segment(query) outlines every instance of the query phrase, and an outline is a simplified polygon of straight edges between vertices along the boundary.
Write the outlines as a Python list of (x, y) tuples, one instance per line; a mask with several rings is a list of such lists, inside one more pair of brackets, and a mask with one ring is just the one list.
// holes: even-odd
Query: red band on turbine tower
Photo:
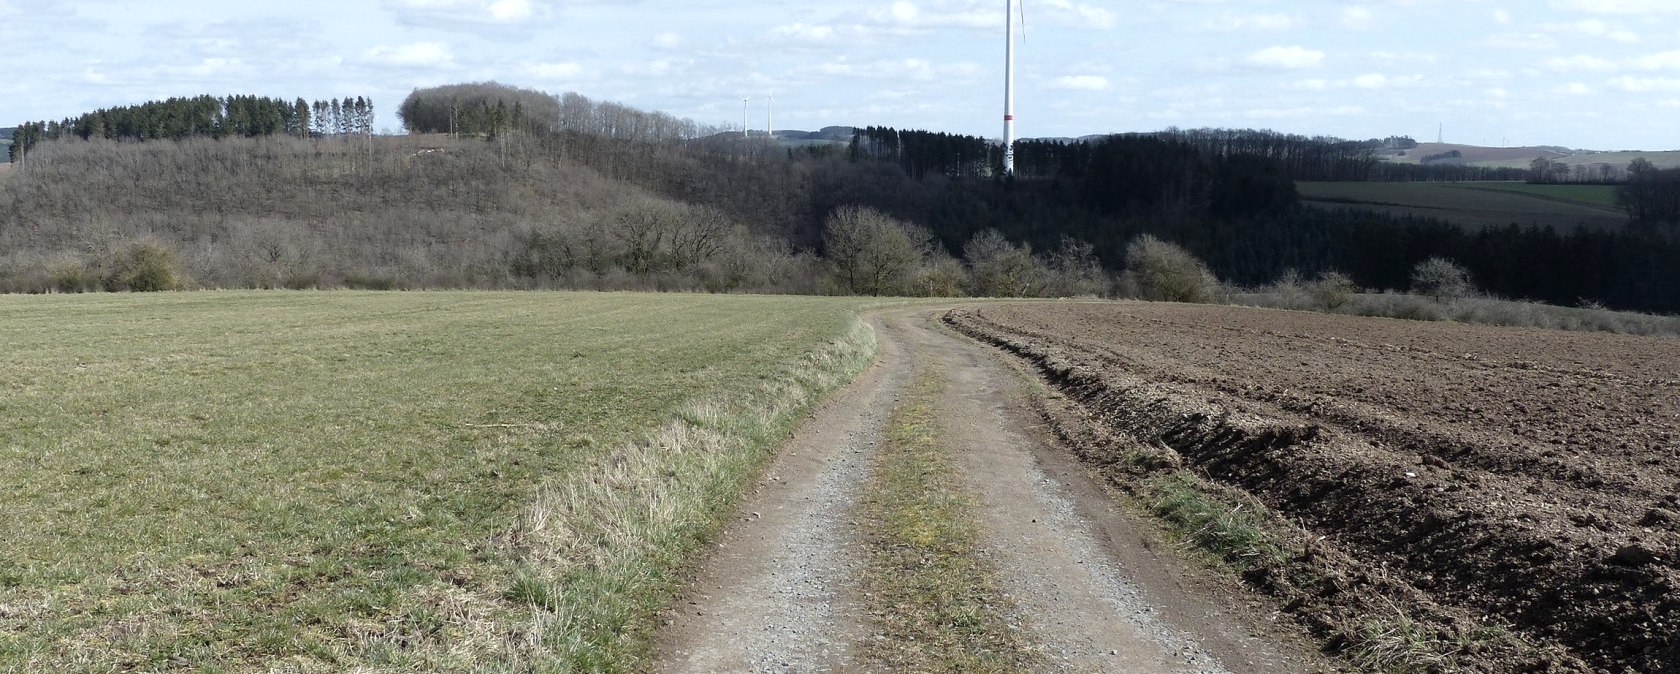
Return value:
[(1004, 121), (1015, 121), (1015, 116), (1013, 115), (1006, 115), (1004, 119), (1006, 120)]

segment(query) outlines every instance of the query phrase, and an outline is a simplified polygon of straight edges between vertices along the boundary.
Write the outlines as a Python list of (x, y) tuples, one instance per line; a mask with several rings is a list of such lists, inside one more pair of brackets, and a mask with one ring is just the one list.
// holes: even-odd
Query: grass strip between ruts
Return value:
[(892, 416), (862, 501), (870, 553), (863, 583), (880, 638), (871, 641), (867, 647), (870, 657), (895, 671), (946, 672), (1009, 672), (1030, 670), (1037, 660), (1019, 623), (1012, 624), (1016, 611), (1003, 595), (997, 573), (980, 549), (979, 526), (971, 515), (976, 501), (960, 484), (939, 427), (938, 403), (946, 385), (943, 373), (934, 367), (921, 372)]

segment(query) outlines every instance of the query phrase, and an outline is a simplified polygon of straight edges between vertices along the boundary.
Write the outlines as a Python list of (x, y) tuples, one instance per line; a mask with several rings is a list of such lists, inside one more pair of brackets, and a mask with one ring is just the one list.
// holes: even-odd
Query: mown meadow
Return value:
[(558, 671), (633, 668), (643, 655), (650, 622), (696, 551), (777, 443), (818, 396), (850, 379), (873, 356), (873, 336), (856, 318), (862, 299), (538, 293), (214, 293), (0, 296), (0, 612), (0, 671)]

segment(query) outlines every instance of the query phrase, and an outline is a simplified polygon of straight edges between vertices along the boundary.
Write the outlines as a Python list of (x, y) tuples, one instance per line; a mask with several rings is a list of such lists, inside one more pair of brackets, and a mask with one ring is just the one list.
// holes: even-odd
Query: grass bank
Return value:
[(937, 404), (946, 384), (942, 372), (932, 368), (921, 372), (889, 421), (886, 440), (864, 492), (864, 516), (868, 527), (870, 555), (863, 582), (872, 614), (884, 638), (868, 644), (871, 656), (894, 671), (941, 672), (1029, 672), (1036, 661), (1019, 625), (1011, 626), (1009, 603), (994, 570), (979, 550), (979, 526), (971, 514), (976, 506), (974, 497), (961, 487), (940, 434)]
[(679, 581), (682, 567), (810, 403), (860, 370), (873, 355), (873, 334), (855, 318), (860, 302), (834, 299), (529, 293), (187, 293), (0, 298), (0, 513), (0, 671), (554, 671), (631, 669), (645, 653), (646, 620)]

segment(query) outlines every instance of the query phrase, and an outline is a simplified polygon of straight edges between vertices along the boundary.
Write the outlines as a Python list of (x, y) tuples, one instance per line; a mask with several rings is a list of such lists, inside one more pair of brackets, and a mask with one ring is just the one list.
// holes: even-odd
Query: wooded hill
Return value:
[[(39, 146), (26, 169), (0, 185), (0, 199), (14, 206), (0, 216), (0, 287), (16, 290), (62, 289), (65, 274), (101, 277), (133, 240), (152, 241), (173, 251), (196, 284), (215, 286), (598, 287), (825, 292), (859, 291), (837, 281), (826, 234), (835, 213), (858, 205), (887, 218), (892, 238), (912, 248), (915, 268), (883, 291), (934, 295), (1017, 287), (1024, 294), (1065, 294), (1093, 289), (1086, 262), (1119, 272), (1128, 243), (1143, 233), (1185, 245), (1227, 282), (1265, 284), (1293, 269), (1306, 275), (1337, 269), (1368, 289), (1406, 289), (1413, 265), (1439, 255), (1469, 267), (1480, 286), (1501, 296), (1570, 304), (1588, 300), (1626, 309), (1680, 312), (1680, 238), (1671, 224), (1637, 223), (1616, 231), (1563, 231), (1513, 224), (1471, 232), (1443, 221), (1302, 208), (1295, 193), (1295, 177), (1356, 170), (1359, 147), (1259, 132), (1174, 132), (1022, 144), (1020, 179), (999, 179), (997, 148), (976, 137), (867, 127), (846, 147), (787, 148), (765, 139), (713, 133), (690, 122), (572, 95), (555, 100), (561, 115), (542, 131), (528, 91), (471, 85), (485, 95), (474, 100), (459, 89), (418, 90), (403, 107), (433, 112), (413, 130), (430, 130), (452, 106), (456, 134), (373, 139), (372, 143), (333, 138), (202, 138), (143, 144), (62, 140)], [(1033, 283), (1003, 284), (977, 280), (983, 270), (1012, 266)], [(462, 108), (510, 111), (463, 125)]]

